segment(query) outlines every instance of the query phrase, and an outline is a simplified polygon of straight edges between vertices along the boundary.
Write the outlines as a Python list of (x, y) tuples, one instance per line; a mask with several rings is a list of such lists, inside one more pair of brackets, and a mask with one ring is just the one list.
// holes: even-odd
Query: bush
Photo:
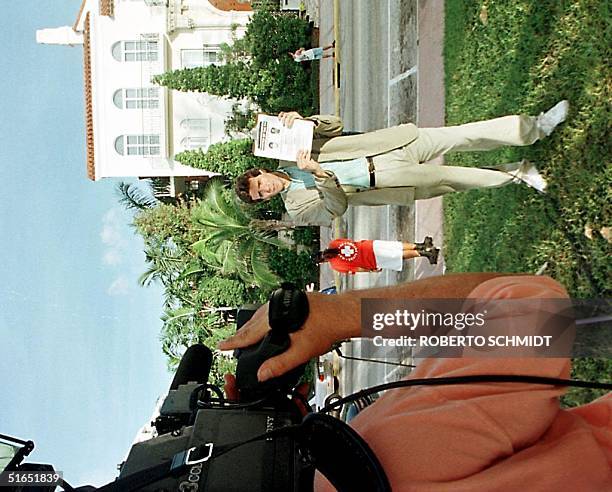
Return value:
[(241, 104), (237, 103), (232, 105), (232, 112), (231, 116), (225, 119), (225, 132), (228, 137), (238, 133), (248, 134), (252, 128), (254, 128), (256, 121), (256, 111), (249, 108), (242, 108)]
[(314, 249), (318, 249), (319, 239), (319, 227), (298, 227), (292, 230), (292, 237), (296, 245), (303, 245), (308, 246)]
[(247, 297), (245, 285), (242, 281), (229, 278), (217, 277), (204, 278), (200, 283), (199, 288), (199, 297), (203, 300), (206, 305), (213, 307), (238, 307), (247, 301)]
[(275, 248), (270, 251), (269, 258), (269, 267), (285, 281), (291, 282), (295, 284), (300, 288), (304, 288), (309, 283), (318, 281), (318, 267), (311, 261), (309, 253), (304, 252), (298, 253), (292, 250), (281, 248)]
[(173, 70), (153, 77), (152, 82), (173, 89), (185, 92), (205, 92), (213, 95), (229, 97), (239, 99), (246, 97), (249, 92), (249, 82), (251, 78), (251, 69), (245, 62), (238, 61), (222, 65), (212, 65), (201, 67)]
[(313, 95), (310, 89), (310, 72), (301, 64), (294, 62), (292, 58), (288, 56), (267, 63), (257, 71), (257, 80), (253, 99), (261, 108), (265, 112), (275, 114), (281, 111), (295, 110), (304, 116), (308, 116), (316, 112), (313, 106)]
[(157, 84), (181, 91), (205, 92), (218, 96), (239, 99), (247, 98), (258, 105), (263, 111), (275, 113), (294, 109), (304, 115), (310, 115), (316, 112), (314, 106), (316, 97), (311, 89), (311, 69), (300, 63), (295, 63), (289, 53), (300, 47), (309, 46), (309, 26), (307, 22), (294, 16), (288, 16), (264, 10), (254, 14), (243, 39), (236, 41), (234, 50), (230, 47), (224, 47), (225, 64), (177, 70), (155, 76), (152, 81)]
[(289, 59), (296, 65), (289, 56), (289, 52), (293, 52), (300, 47), (310, 47), (310, 27), (306, 21), (297, 17), (264, 10), (260, 10), (254, 13), (248, 25), (243, 41), (244, 45), (255, 63), (264, 65), (277, 59)]
[(185, 165), (222, 174), (233, 180), (247, 170), (253, 168), (261, 168), (274, 169), (277, 165), (277, 161), (267, 159), (254, 156), (252, 152), (252, 139), (238, 139), (211, 145), (205, 153), (200, 149), (181, 152), (175, 156), (175, 159)]

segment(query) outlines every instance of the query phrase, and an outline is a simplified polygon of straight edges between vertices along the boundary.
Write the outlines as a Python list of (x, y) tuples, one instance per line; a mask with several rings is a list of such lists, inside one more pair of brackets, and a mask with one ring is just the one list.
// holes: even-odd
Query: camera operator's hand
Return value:
[[(479, 284), (492, 278), (508, 275), (496, 273), (462, 273), (429, 278), (385, 288), (351, 291), (337, 295), (327, 295), (315, 293), (307, 294), (311, 311), (302, 328), (290, 334), (291, 344), (287, 351), (264, 362), (258, 372), (258, 380), (263, 381), (279, 376), (317, 356), (326, 353), (337, 342), (361, 335), (361, 299), (375, 298), (398, 299), (441, 299), (464, 298)], [(218, 349), (229, 350), (250, 346), (261, 340), (270, 329), (268, 322), (268, 304), (264, 304), (254, 315), (237, 333), (219, 344)]]
[[(331, 298), (336, 297), (319, 294), (308, 294), (310, 313), (303, 327), (295, 332), (289, 334), (291, 341), (289, 349), (285, 352), (264, 362), (259, 369), (257, 376), (260, 382), (279, 376), (316, 356), (321, 355), (329, 351), (333, 344), (340, 340), (358, 335), (359, 325), (359, 319), (357, 314), (356, 322), (346, 323), (347, 316), (340, 316), (345, 322), (340, 319), (330, 320), (330, 311), (337, 311), (336, 300)], [(268, 303), (259, 308), (250, 320), (234, 335), (219, 344), (219, 350), (229, 350), (247, 347), (260, 341), (270, 329), (268, 322)], [(357, 333), (350, 332), (345, 328), (357, 326)]]

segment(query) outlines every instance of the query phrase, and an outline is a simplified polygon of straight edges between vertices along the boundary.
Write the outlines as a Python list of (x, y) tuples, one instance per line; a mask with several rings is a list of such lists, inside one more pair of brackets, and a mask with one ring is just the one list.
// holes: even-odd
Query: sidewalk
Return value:
[[(330, 44), (334, 41), (334, 2), (326, 0), (309, 0), (306, 5), (315, 4), (319, 7), (311, 14), (307, 6), (307, 11), (311, 18), (319, 28), (319, 43), (324, 46)], [(335, 60), (331, 68), (332, 61), (320, 65), (319, 77), (320, 113), (325, 114), (335, 114), (335, 102), (336, 98), (333, 74)], [(326, 263), (320, 266), (320, 273), (319, 284), (322, 289), (336, 285), (336, 281), (333, 271)], [(336, 235), (333, 227), (320, 227), (320, 240), (321, 248), (324, 248)], [(318, 19), (323, 19), (322, 24), (317, 24)], [(337, 42), (336, 49), (341, 49)]]
[[(445, 126), (445, 98), (443, 53), (444, 33), (444, 1), (419, 1), (418, 16), (419, 43), (418, 56), (418, 80), (417, 123), (420, 128)], [(443, 216), (442, 197), (425, 200), (420, 200), (415, 203), (415, 236), (418, 240), (426, 236), (433, 236), (435, 245), (443, 245)], [(445, 272), (444, 250), (441, 246), (441, 254), (437, 265), (433, 268), (429, 266), (425, 269), (420, 261), (415, 265), (414, 280), (430, 276), (441, 275)], [(445, 162), (443, 157), (433, 160), (429, 165), (441, 165)]]

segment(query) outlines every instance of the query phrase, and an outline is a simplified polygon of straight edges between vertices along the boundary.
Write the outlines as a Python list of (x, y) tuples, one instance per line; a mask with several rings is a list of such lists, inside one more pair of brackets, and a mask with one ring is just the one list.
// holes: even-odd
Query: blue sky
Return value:
[(0, 40), (2, 44), (0, 90), (3, 95), (0, 116), (0, 233), (0, 300), (0, 432), (36, 442), (36, 448), (29, 460), (54, 464), (72, 485), (105, 483), (116, 476), (116, 464), (122, 461), (138, 429), (148, 420), (158, 396), (166, 390), (172, 376), (167, 372), (159, 341), (162, 298), (160, 287), (141, 288), (136, 281), (145, 268), (142, 244), (128, 225), (132, 216), (118, 204), (114, 181), (92, 182), (86, 178), (84, 124), (82, 48), (35, 44), (35, 29), (73, 24), (81, 0), (21, 0), (4, 9), (0, 22)]

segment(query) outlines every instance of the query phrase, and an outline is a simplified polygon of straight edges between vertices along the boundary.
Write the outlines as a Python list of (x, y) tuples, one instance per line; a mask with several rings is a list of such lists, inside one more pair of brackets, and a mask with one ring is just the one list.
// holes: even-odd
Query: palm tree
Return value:
[(116, 190), (120, 197), (119, 201), (124, 205), (126, 209), (138, 211), (155, 207), (160, 203), (154, 196), (146, 194), (140, 187), (133, 183), (127, 183), (122, 181), (117, 184)]
[(202, 238), (191, 246), (200, 256), (204, 263), (224, 274), (234, 273), (241, 277), (247, 284), (268, 288), (278, 284), (279, 278), (269, 268), (266, 261), (267, 253), (270, 246), (283, 247), (283, 243), (276, 237), (279, 230), (285, 230), (293, 227), (293, 223), (276, 220), (263, 220), (254, 218), (246, 207), (241, 206), (220, 182), (213, 181), (208, 185), (204, 198), (192, 211), (194, 220), (201, 232)]
[(145, 260), (149, 265), (147, 270), (139, 278), (139, 284), (143, 286), (149, 286), (153, 281), (158, 280), (166, 287), (185, 270), (185, 257), (176, 249), (165, 243), (153, 244), (147, 243), (144, 250), (145, 256)]

